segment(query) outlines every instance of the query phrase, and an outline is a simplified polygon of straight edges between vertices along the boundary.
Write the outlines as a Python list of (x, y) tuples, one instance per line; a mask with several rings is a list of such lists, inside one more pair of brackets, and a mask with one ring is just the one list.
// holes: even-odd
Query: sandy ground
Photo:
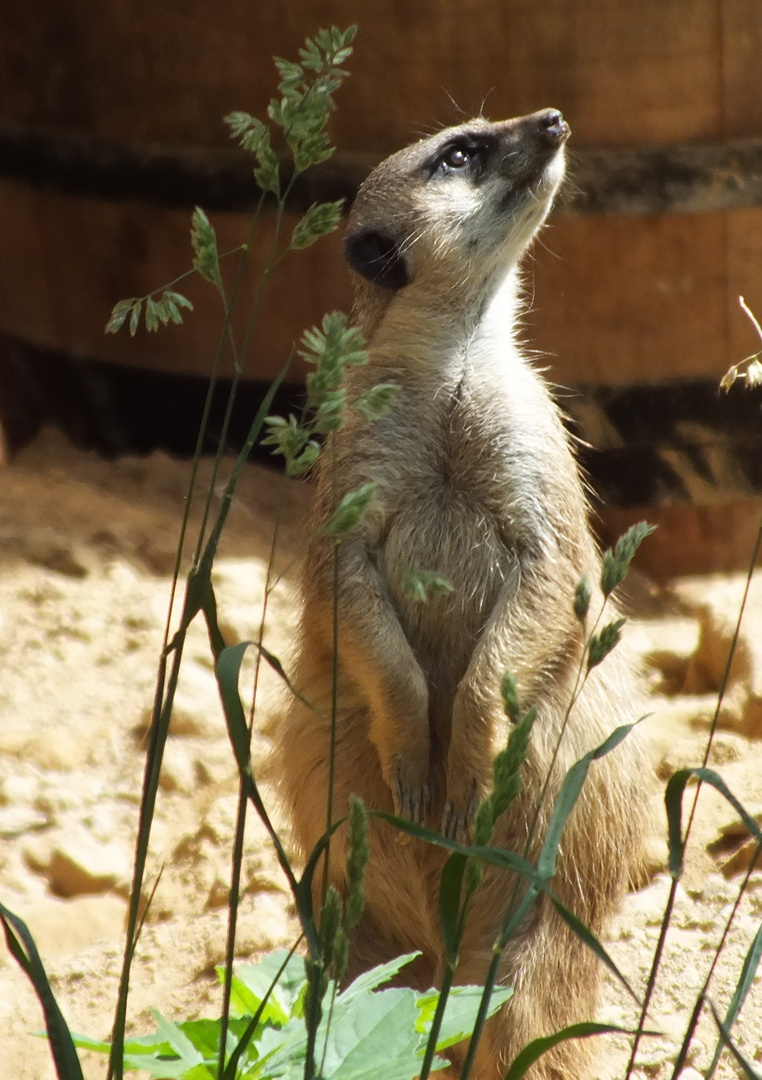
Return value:
[[(161, 454), (109, 463), (70, 447), (59, 434), (47, 431), (0, 472), (0, 900), (30, 925), (70, 1027), (96, 1037), (108, 1036), (115, 1002), (146, 738), (189, 465)], [(131, 1029), (151, 1030), (150, 1006), (175, 1019), (218, 1014), (214, 966), (224, 956), (226, 888), (236, 803), (236, 781), (203, 628), (195, 625), (189, 638), (152, 838), (149, 880), (164, 868), (136, 959), (130, 1002)], [(699, 765), (742, 582), (734, 578), (677, 581), (658, 591), (636, 577), (629, 640), (646, 662), (653, 695), (654, 760), (662, 781), (683, 765)], [(735, 812), (714, 791), (704, 790), (652, 1010), (652, 1025), (664, 1035), (643, 1044), (636, 1075), (666, 1080), (697, 991), (702, 986), (750, 858)], [(270, 538), (281, 487), (272, 475), (252, 466), (243, 477), (216, 565), (215, 584), (229, 642), (257, 636)], [(711, 762), (751, 812), (762, 811), (762, 613), (761, 578), (755, 580), (738, 661)], [(286, 887), (259, 821), (250, 821), (237, 952), (244, 958), (293, 941), (297, 928)], [(0, 1075), (18, 1080), (47, 1080), (55, 1075), (45, 1043), (30, 1034), (42, 1027), (40, 1010), (23, 974), (4, 948), (0, 948)], [(638, 990), (643, 987), (667, 894), (663, 809), (656, 807), (650, 846), (654, 876), (627, 901), (608, 938), (610, 952)], [(286, 490), (280, 567), (284, 576), (272, 596), (267, 641), (274, 652), (285, 655), (293, 622), (291, 570), (299, 548), (303, 489)], [(752, 875), (711, 984), (709, 995), (723, 1013), (762, 913), (762, 871)], [(743, 1053), (762, 1068), (762, 986), (756, 980), (735, 1030)], [(599, 1015), (609, 1022), (631, 1024), (635, 1015), (624, 993), (611, 980)], [(628, 1048), (610, 1039), (602, 1045), (597, 1075), (607, 1080), (623, 1074)], [(703, 1023), (688, 1059), (688, 1076), (704, 1073), (715, 1043), (710, 1023)], [(278, 689), (272, 677), (262, 687), (261, 725), (274, 708)], [(85, 1055), (86, 1077), (105, 1076), (104, 1059)], [(735, 1076), (734, 1067), (724, 1056), (717, 1076)], [(266, 752), (267, 738), (259, 733), (254, 752)]]

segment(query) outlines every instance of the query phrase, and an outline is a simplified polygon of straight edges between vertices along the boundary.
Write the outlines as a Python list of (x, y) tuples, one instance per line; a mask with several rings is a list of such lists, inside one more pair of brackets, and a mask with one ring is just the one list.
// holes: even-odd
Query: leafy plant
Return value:
[[(380, 989), (418, 954), (409, 954), (364, 973), (340, 993), (332, 983), (327, 990), (333, 999), (330, 1018), (323, 1017), (316, 1036), (321, 1058), (320, 1075), (323, 1080), (412, 1080), (417, 1076), (439, 996), (435, 990), (423, 995), (402, 987)], [(305, 1021), (309, 984), (303, 961), (291, 953), (273, 952), (256, 965), (241, 965), (232, 979), (231, 1016), (228, 1027), (229, 1052), (233, 1052), (248, 1035), (246, 1048), (238, 1059), (235, 1071), (225, 1070), (232, 1080), (297, 1080), (304, 1075), (308, 1049), (308, 1032)], [(153, 1034), (129, 1039), (123, 1047), (126, 1068), (144, 1070), (158, 1080), (215, 1080), (221, 1021), (202, 1020), (174, 1023), (154, 1011), (157, 1028)], [(481, 991), (479, 987), (457, 987), (452, 993), (440, 1025), (436, 1048), (439, 1053), (465, 1038), (472, 1029)], [(75, 1035), (76, 1046), (108, 1054), (111, 1044)], [(510, 996), (511, 990), (501, 988), (494, 998), (491, 1011), (496, 1011)], [(449, 1062), (435, 1057), (434, 1068), (441, 1069)], [(225, 977), (224, 969), (217, 970), (222, 981)]]

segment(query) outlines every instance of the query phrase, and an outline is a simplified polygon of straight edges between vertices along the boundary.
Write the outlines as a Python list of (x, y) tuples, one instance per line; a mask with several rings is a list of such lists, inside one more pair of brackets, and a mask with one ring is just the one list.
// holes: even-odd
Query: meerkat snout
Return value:
[(550, 136), (564, 139), (568, 137), (570, 130), (560, 111), (553, 109), (541, 110), (541, 111), (534, 115), (538, 116), (540, 127), (544, 129)]
[(481, 118), (439, 132), (391, 156), (372, 173), (359, 190), (348, 221), (344, 250), (351, 269), (365, 281), (389, 294), (409, 286), (425, 271), (428, 276), (436, 274), (440, 290), (448, 273), (462, 278), (464, 260), (484, 262), (485, 254), (501, 252), (494, 269), (503, 270), (517, 263), (549, 211), (564, 172), (564, 146), (571, 130), (557, 109), (545, 109), (523, 117), (494, 123)]

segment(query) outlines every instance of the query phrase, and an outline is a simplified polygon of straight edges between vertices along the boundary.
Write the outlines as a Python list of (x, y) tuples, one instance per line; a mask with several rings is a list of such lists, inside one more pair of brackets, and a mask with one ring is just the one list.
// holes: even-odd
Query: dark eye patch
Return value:
[(430, 178), (442, 178), (457, 175), (467, 176), (476, 181), (483, 172), (493, 146), (493, 141), (476, 135), (464, 134), (453, 139), (438, 150), (426, 163), (426, 170)]

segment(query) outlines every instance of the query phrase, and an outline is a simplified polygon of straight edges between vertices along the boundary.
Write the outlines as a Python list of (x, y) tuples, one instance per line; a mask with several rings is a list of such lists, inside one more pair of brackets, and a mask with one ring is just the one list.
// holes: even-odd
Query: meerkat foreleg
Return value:
[(421, 822), (429, 806), (429, 693), (425, 675), (412, 650), (389, 598), (383, 577), (369, 555), (362, 536), (358, 534), (341, 542), (338, 554), (340, 561), (338, 604), (340, 671), (354, 682), (366, 700), (370, 718), (369, 734), (378, 754), (382, 774), (391, 791), (396, 813)]
[[(529, 607), (527, 594), (535, 590), (530, 587), (522, 587), (523, 597), (520, 604), (517, 599), (517, 581), (510, 580), (503, 585), (492, 613), (474, 649), (467, 670), (458, 687), (453, 702), (450, 743), (448, 751), (446, 788), (447, 794), (442, 824), (442, 832), (449, 837), (462, 839), (467, 835), (477, 805), (487, 792), (491, 783), (493, 759), (498, 748), (495, 744), (496, 725), (501, 725), (507, 734), (508, 724), (500, 694), (501, 681), (506, 672), (512, 674), (522, 688), (541, 677), (548, 656), (561, 658), (574, 651), (570, 625), (560, 621), (554, 625), (548, 625), (541, 646), (526, 624), (536, 603), (539, 610), (554, 610), (549, 597), (537, 596)], [(533, 704), (527, 699), (523, 707)]]

